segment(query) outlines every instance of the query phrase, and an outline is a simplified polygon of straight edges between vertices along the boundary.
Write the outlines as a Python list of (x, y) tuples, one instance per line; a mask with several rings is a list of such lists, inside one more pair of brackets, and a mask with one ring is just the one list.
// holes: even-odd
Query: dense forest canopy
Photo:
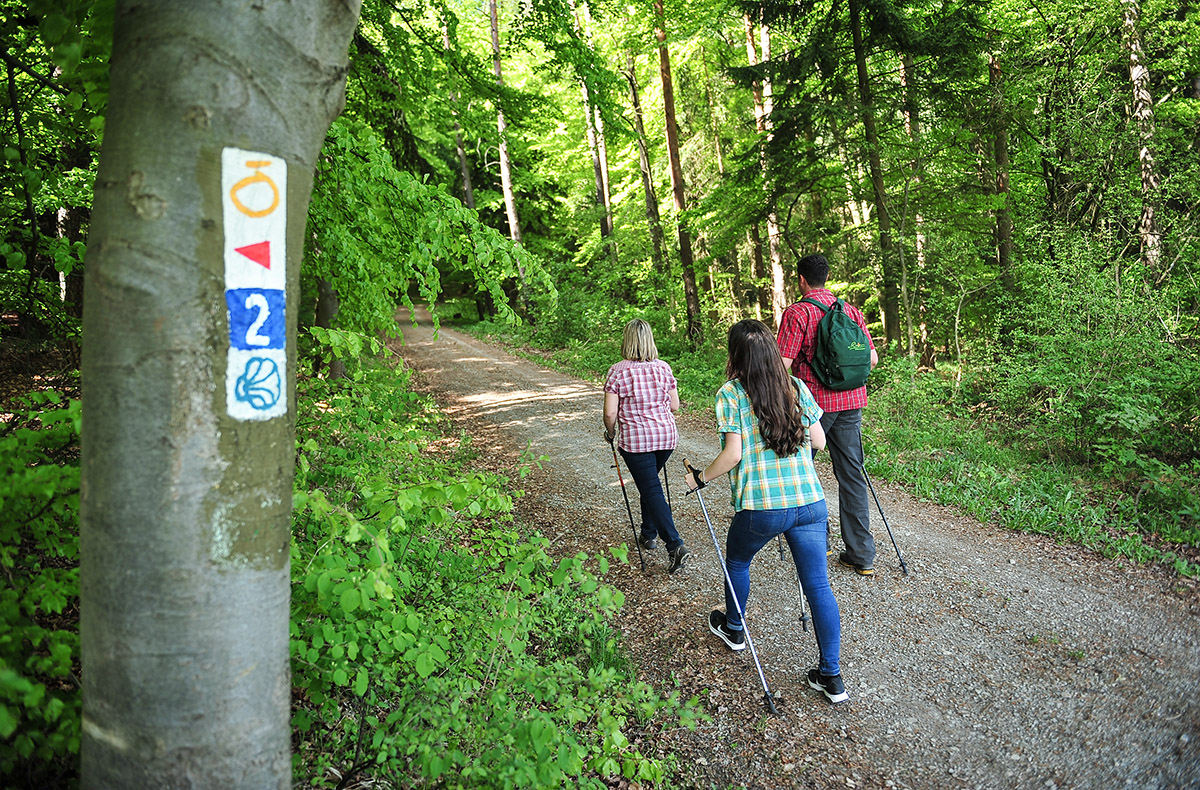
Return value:
[[(831, 290), (864, 310), (884, 361), (871, 380), (879, 442), (898, 441), (952, 420), (1058, 468), (1113, 525), (1102, 539), (1196, 575), (1200, 480), (1200, 9), (1189, 0), (1055, 0), (1033, 6), (1008, 0), (594, 1), (584, 0), (366, 0), (350, 46), (345, 108), (329, 131), (317, 163), (300, 276), (302, 378), (335, 377), (378, 336), (402, 333), (397, 304), (452, 302), (438, 316), (520, 324), (523, 341), (562, 348), (612, 341), (629, 317), (648, 318), (698, 408), (719, 382), (725, 330), (747, 315), (773, 324), (796, 293), (797, 257), (818, 250), (832, 261)], [(37, 613), (70, 611), (75, 594), (78, 404), (54, 394), (15, 397), (50, 386), (77, 392), (85, 256), (113, 52), (114, 0), (0, 0), (4, 74), (0, 180), (1, 456), (8, 459), (0, 489), (0, 565), (11, 576), (33, 544), (43, 559), (0, 603), (0, 622), (27, 635), (0, 647), (0, 737), (27, 737), (3, 754), (0, 770), (78, 749), (78, 719), (63, 714), (77, 643), (69, 622), (46, 623)], [(891, 457), (887, 471), (898, 479), (941, 450)], [(126, 197), (139, 211), (155, 212), (154, 196), (131, 180)], [(16, 728), (21, 716), (39, 722), (37, 737)]]

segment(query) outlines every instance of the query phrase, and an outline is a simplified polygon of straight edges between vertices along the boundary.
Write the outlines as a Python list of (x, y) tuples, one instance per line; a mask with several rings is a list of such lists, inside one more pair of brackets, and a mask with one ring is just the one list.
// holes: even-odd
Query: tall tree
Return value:
[[(499, 164), (505, 205), (509, 228), (510, 239), (519, 246), (522, 242), (522, 237), (513, 184), (507, 142), (507, 130), (503, 108), (497, 105), (497, 117)], [(499, 32), (498, 0), (490, 0), (489, 5), (493, 69), (497, 85), (503, 87), (504, 83), (502, 72)], [(519, 267), (518, 290), (518, 296), (523, 312), (527, 312), (527, 299), (524, 264)]]
[(652, 262), (656, 270), (662, 270), (665, 261), (664, 254), (664, 238), (659, 211), (658, 202), (651, 169), (636, 71), (636, 61), (634, 53), (631, 49), (627, 54), (627, 66), (623, 73), (629, 86), (641, 177), (646, 206), (646, 216), (652, 243)]
[(1141, 258), (1149, 276), (1160, 283), (1164, 275), (1161, 271), (1162, 247), (1157, 215), (1158, 205), (1159, 175), (1153, 152), (1154, 138), (1154, 104), (1150, 88), (1150, 73), (1146, 63), (1139, 22), (1140, 16), (1140, 0), (1122, 0), (1122, 37), (1128, 56), (1130, 82), (1132, 86), (1132, 115), (1136, 123), (1140, 143), (1138, 154), (1142, 204), (1138, 225)]
[[(760, 318), (772, 310), (773, 301), (770, 288), (763, 286), (765, 257), (759, 224), (756, 220), (749, 222), (748, 237), (751, 250), (751, 266), (752, 278), (755, 282), (758, 299), (755, 307), (756, 317)], [(756, 131), (765, 141), (766, 129), (763, 83), (762, 79), (754, 79), (751, 84)], [(748, 65), (753, 68), (760, 63), (760, 59), (755, 38), (755, 24), (749, 12), (743, 15), (744, 22)], [(760, 154), (763, 158), (765, 164), (765, 154)]]
[(866, 47), (864, 42), (861, 15), (861, 0), (848, 0), (861, 120), (863, 124), (879, 239), (879, 253), (882, 276), (882, 302), (885, 339), (890, 343), (900, 341), (899, 300), (898, 279), (892, 253), (893, 246), (890, 210), (881, 160), (881, 145), (876, 126), (875, 108), (866, 60)]
[[(475, 209), (475, 200), (470, 165), (465, 149), (462, 128), (458, 120), (459, 112), (457, 108), (458, 102), (458, 92), (452, 87), (449, 92), (449, 98), (451, 103), (452, 127), (455, 135), (456, 153), (459, 164), (462, 182), (463, 202), (468, 208)], [(449, 54), (452, 50), (452, 44), (449, 24), (443, 24), (443, 42), (444, 50)], [(454, 79), (452, 71), (448, 75), (450, 80)]]
[(691, 237), (684, 215), (686, 208), (685, 187), (680, 156), (678, 127), (676, 122), (673, 84), (671, 75), (670, 58), (666, 40), (665, 14), (662, 0), (654, 0), (655, 34), (659, 43), (660, 73), (662, 83), (666, 134), (672, 189), (676, 214), (676, 222), (686, 306), (686, 333), (693, 343), (698, 343), (702, 340), (701, 313), (695, 275)]
[(289, 538), (294, 452), (294, 386), (297, 285), (314, 164), (327, 128), (341, 107), (350, 38), (358, 17), (358, 3), (311, 0), (297, 5), (123, 0), (117, 3), (109, 111), (95, 190), (85, 285), (81, 526), (81, 638), (84, 685), (82, 765), (83, 787), (290, 787)]

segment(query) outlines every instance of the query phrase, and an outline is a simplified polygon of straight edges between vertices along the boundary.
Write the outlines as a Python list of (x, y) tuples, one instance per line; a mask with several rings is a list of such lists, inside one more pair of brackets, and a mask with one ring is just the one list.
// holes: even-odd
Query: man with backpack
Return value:
[(839, 520), (845, 550), (839, 554), (839, 563), (864, 576), (872, 576), (876, 547), (870, 530), (868, 489), (864, 474), (861, 434), (861, 415), (867, 401), (865, 382), (868, 373), (878, 362), (878, 356), (861, 311), (833, 295), (825, 286), (829, 270), (828, 260), (818, 253), (804, 257), (796, 264), (802, 300), (789, 306), (782, 314), (777, 339), (781, 355), (793, 374), (807, 385), (824, 414), (821, 419), (835, 476), (838, 482)]

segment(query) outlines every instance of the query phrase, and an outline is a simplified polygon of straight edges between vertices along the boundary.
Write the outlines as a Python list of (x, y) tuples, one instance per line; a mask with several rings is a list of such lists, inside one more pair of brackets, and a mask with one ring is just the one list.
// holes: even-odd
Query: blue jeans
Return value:
[(826, 676), (840, 674), (840, 612), (829, 583), (826, 553), (827, 506), (824, 499), (805, 506), (773, 510), (743, 510), (735, 513), (727, 536), (726, 563), (733, 590), (726, 586), (726, 624), (731, 631), (742, 630), (743, 623), (737, 602), (744, 613), (749, 591), (749, 568), (754, 555), (781, 533), (789, 545), (803, 592), (809, 603), (820, 655), (819, 671)]
[(659, 474), (673, 452), (673, 448), (643, 453), (635, 453), (619, 450), (639, 491), (642, 522), (641, 535), (643, 539), (661, 537), (668, 551), (673, 550), (683, 543), (674, 524), (671, 510), (665, 498)]
[(871, 568), (876, 554), (876, 548), (869, 524), (869, 493), (863, 470), (863, 456), (861, 436), (862, 409), (854, 409), (837, 412), (826, 412), (820, 420), (827, 437), (827, 448), (838, 485), (839, 517), (842, 538), (849, 560), (862, 567)]

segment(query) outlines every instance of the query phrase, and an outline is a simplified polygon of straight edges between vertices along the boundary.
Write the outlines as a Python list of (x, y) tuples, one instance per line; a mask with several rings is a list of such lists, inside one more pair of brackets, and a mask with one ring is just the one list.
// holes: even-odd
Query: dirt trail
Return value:
[[(683, 784), (696, 787), (1189, 788), (1200, 786), (1200, 598), (1195, 587), (1158, 571), (1128, 567), (1041, 537), (1008, 532), (909, 496), (904, 490), (876, 481), (876, 489), (911, 572), (903, 576), (877, 511), (871, 515), (879, 551), (874, 579), (861, 578), (833, 563), (829, 571), (843, 620), (843, 672), (852, 702), (831, 708), (803, 680), (817, 658), (813, 636), (799, 629), (795, 572), (769, 548), (755, 559), (747, 620), (773, 689), (782, 696), (784, 717), (765, 717), (751, 656), (731, 653), (706, 630), (707, 612), (723, 603), (716, 553), (694, 498), (683, 496), (681, 459), (708, 462), (717, 451), (716, 437), (701, 417), (680, 422), (680, 446), (669, 464), (675, 521), (693, 553), (691, 566), (673, 576), (666, 574), (666, 551), (650, 552), (645, 575), (636, 566), (615, 568), (609, 578), (627, 597), (617, 625), (643, 677), (665, 691), (699, 696), (713, 720), (695, 732), (676, 731), (642, 748), (679, 754)], [(395, 347), (456, 422), (501, 469), (527, 448), (551, 460), (522, 483), (521, 518), (549, 536), (564, 556), (584, 550), (593, 555), (630, 540), (630, 529), (607, 445), (601, 440), (601, 388), (551, 371), (443, 327), (436, 341), (428, 321), (400, 323), (406, 342)], [(721, 543), (732, 513), (725, 485), (717, 483), (704, 492)], [(837, 487), (827, 466), (818, 466), (834, 514)], [(637, 490), (629, 484), (636, 519)]]

